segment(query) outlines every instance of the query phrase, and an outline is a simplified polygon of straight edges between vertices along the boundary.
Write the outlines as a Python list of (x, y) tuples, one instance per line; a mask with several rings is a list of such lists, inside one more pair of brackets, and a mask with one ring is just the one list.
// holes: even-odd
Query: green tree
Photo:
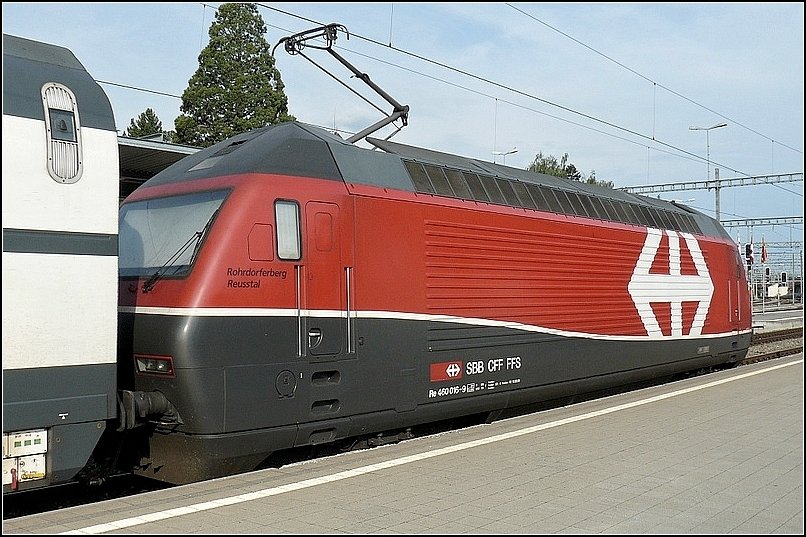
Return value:
[(611, 181), (599, 180), (596, 179), (595, 170), (592, 170), (591, 173), (586, 182), (589, 184), (594, 184), (605, 187), (609, 188), (613, 188), (615, 184)]
[(565, 166), (565, 176), (569, 179), (577, 181), (582, 181), (582, 175), (577, 169), (574, 165), (570, 163)]
[(534, 161), (526, 169), (530, 171), (564, 178), (567, 177), (566, 172), (566, 167), (568, 159), (568, 155), (566, 152), (559, 161), (554, 155), (543, 155), (542, 151), (536, 155)]
[(146, 136), (162, 133), (162, 123), (152, 108), (148, 108), (136, 118), (130, 119), (130, 125), (123, 135), (136, 138)]
[(568, 153), (564, 154), (559, 160), (554, 155), (544, 155), (541, 150), (536, 156), (533, 162), (526, 169), (530, 171), (545, 174), (577, 181), (584, 181), (590, 184), (594, 184), (611, 188), (614, 186), (613, 182), (597, 180), (594, 171), (586, 178), (578, 171), (574, 164), (570, 163)]
[(199, 65), (182, 96), (181, 114), (175, 120), (176, 143), (207, 147), (232, 136), (252, 129), (295, 119), (288, 114), (287, 99), (280, 73), (276, 68), (270, 45), (265, 38), (266, 26), (254, 3), (224, 3), (219, 6), (216, 17), (209, 30), (209, 42), (199, 55)]

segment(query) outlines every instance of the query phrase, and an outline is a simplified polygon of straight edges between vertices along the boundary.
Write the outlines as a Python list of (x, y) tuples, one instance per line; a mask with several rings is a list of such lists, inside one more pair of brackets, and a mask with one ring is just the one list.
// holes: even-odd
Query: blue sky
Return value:
[[(703, 180), (718, 167), (722, 178), (803, 172), (804, 98), (804, 3), (338, 3), (260, 3), (257, 7), (268, 28), (266, 39), (273, 45), (287, 35), (332, 22), (344, 24), (352, 36), (340, 35), (336, 50), (402, 104), (410, 105), (409, 125), (393, 137), (394, 141), (526, 168), (538, 152), (559, 157), (565, 154), (583, 174), (614, 182), (617, 187)], [(69, 47), (109, 94), (120, 132), (146, 108), (153, 108), (167, 130), (179, 114), (180, 97), (194, 72), (218, 3), (3, 3), (3, 32)], [(380, 114), (298, 55), (292, 57), (279, 48), (277, 59), (292, 114), (304, 122), (356, 132), (380, 119)], [(721, 190), (721, 219), (803, 216), (803, 182)], [(388, 111), (389, 105), (349, 80), (349, 73), (324, 52), (308, 49), (309, 56)], [(714, 195), (706, 190), (660, 194), (713, 214)], [(755, 228), (754, 235), (773, 241), (803, 240), (802, 225)], [(689, 128), (728, 124), (707, 132)], [(733, 229), (746, 241), (748, 229)]]

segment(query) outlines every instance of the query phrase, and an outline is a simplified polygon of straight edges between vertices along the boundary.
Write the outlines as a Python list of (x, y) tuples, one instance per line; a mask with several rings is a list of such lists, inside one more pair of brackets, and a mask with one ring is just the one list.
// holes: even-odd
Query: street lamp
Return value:
[(504, 152), (498, 151), (493, 151), (492, 153), (494, 157), (494, 164), (495, 162), (495, 156), (503, 156), (503, 163), (505, 166), (506, 159), (506, 155), (512, 154), (518, 152), (517, 148), (513, 148), (512, 150)]
[[(727, 126), (727, 123), (722, 122), (709, 127), (702, 127), (690, 126), (688, 130), (702, 130), (706, 131), (707, 155), (707, 182), (710, 182), (710, 149), (709, 134), (710, 130)], [(720, 189), (717, 181), (714, 185), (715, 195), (715, 216), (718, 222), (720, 218)]]

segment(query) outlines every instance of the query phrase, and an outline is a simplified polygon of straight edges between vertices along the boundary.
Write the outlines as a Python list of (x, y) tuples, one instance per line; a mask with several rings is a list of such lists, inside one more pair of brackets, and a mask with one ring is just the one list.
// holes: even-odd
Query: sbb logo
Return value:
[(452, 361), (448, 362), (434, 363), (430, 365), (430, 382), (436, 382), (450, 380), (458, 380), (462, 378), (463, 372), (463, 361)]
[[(701, 336), (714, 292), (714, 288), (706, 261), (696, 237), (688, 233), (647, 228), (647, 235), (628, 286), (628, 291), (639, 314), (648, 336), (652, 338), (660, 338), (672, 336)], [(656, 273), (652, 271), (656, 256), (661, 256), (661, 244), (665, 237), (667, 245), (662, 265), (668, 266), (667, 273)], [(684, 326), (683, 304), (697, 304), (693, 317)], [(682, 259), (684, 251), (686, 251), (694, 270), (684, 274)], [(657, 316), (652, 305), (658, 306), (667, 304), (669, 312), (667, 316)]]

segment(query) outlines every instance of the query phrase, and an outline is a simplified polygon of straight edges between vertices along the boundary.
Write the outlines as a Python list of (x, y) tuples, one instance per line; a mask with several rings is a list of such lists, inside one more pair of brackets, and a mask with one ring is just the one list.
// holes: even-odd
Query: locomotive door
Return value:
[(345, 326), (347, 321), (345, 272), (341, 258), (339, 206), (333, 203), (310, 201), (305, 204), (305, 227), (303, 253), (305, 262), (304, 277), (304, 307), (307, 311), (306, 323), (303, 329), (302, 340), (306, 353), (315, 356), (334, 356), (344, 352)]

